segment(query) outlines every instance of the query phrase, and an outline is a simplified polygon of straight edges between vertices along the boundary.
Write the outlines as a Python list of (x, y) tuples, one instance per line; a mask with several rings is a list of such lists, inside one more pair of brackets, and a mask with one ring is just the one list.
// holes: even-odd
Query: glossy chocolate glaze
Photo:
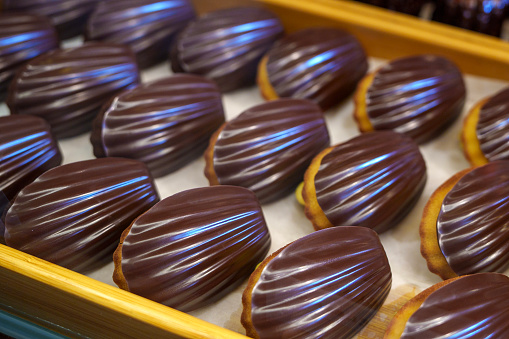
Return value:
[(56, 28), (60, 39), (67, 39), (81, 34), (84, 30), (85, 24), (88, 17), (92, 12), (94, 8), (100, 0), (3, 0), (3, 5), (5, 10), (11, 10), (21, 12), (27, 12), (48, 17)]
[(341, 30), (329, 28), (310, 28), (292, 34), (280, 40), (272, 47), (268, 53), (267, 71), (270, 83), (279, 97), (289, 97), (312, 100), (321, 106), (324, 110), (338, 103), (349, 95), (355, 88), (358, 82), (365, 74), (368, 67), (365, 53), (361, 45), (353, 35)]
[(188, 73), (199, 74), (216, 81), (218, 85), (223, 92), (234, 90), (240, 87), (253, 84), (255, 79), (258, 62), (271, 46), (283, 33), (283, 26), (275, 15), (265, 9), (248, 7), (239, 7), (210, 12), (188, 25), (176, 40), (176, 45), (172, 54), (172, 67), (174, 71), (182, 70)]
[(7, 245), (67, 268), (82, 272), (89, 271), (111, 260), (113, 251), (118, 244), (122, 232), (134, 219), (147, 210), (158, 201), (158, 196), (152, 179), (145, 165), (137, 161), (118, 158), (107, 158), (82, 161), (60, 166), (45, 172), (32, 183), (21, 190), (8, 211), (5, 220), (5, 238)]
[(47, 18), (34, 15), (17, 13), (0, 13), (0, 102), (3, 101), (7, 93), (7, 89), (9, 84), (17, 70), (27, 61), (50, 50), (58, 48), (59, 44), (57, 35), (55, 30)]
[(437, 221), (438, 240), (440, 248), (452, 270), (460, 275), (482, 272), (502, 272), (509, 267), (509, 161), (496, 161), (475, 169), (463, 176), (459, 181), (445, 197)]
[(26, 114), (40, 116), (49, 122), (52, 127), (52, 131), (57, 138), (71, 137), (90, 130), (92, 121), (99, 112), (101, 106), (113, 96), (122, 90), (136, 86), (140, 80), (134, 56), (127, 46), (101, 43), (87, 43), (80, 47), (54, 50), (38, 57), (29, 62), (18, 71), (9, 89), (9, 94), (6, 102), (12, 114)]
[(315, 186), (318, 203), (329, 220), (334, 226), (351, 225), (368, 227), (380, 233), (396, 225), (412, 208), (422, 193), (427, 177), (425, 163), (417, 145), (409, 137), (390, 131), (383, 131), (363, 134), (338, 145), (322, 159), (318, 172), (315, 177)]
[(433, 16), (433, 20), (445, 23), (467, 29), (495, 36), (500, 36), (503, 23), (508, 13), (509, 7), (509, 0), (436, 0), (436, 7)]
[(482, 151), (484, 155), (489, 161), (504, 160), (509, 160), (509, 88), (506, 88), (489, 99), (481, 108), (478, 122), (476, 128), (477, 137)]
[(122, 270), (130, 291), (182, 311), (189, 311), (203, 306), (221, 298), (243, 282), (263, 259), (270, 247), (270, 237), (260, 205), (251, 191), (240, 187), (230, 186), (215, 186), (188, 190), (166, 198), (136, 220), (122, 245)]
[(409, 14), (416, 16), (421, 12), (422, 6), (429, 0), (356, 0), (358, 1), (371, 4), (377, 6), (387, 8), (392, 10)]
[(91, 140), (94, 147), (94, 154), (98, 157), (110, 156), (131, 158), (145, 162), (154, 176), (159, 177), (180, 168), (203, 153), (213, 132), (219, 128), (224, 121), (224, 116), (220, 92), (214, 82), (199, 76), (183, 74), (179, 74), (148, 83), (121, 93), (105, 106), (94, 122)]
[(509, 278), (501, 274), (491, 273), (482, 273), (463, 277), (444, 286), (432, 293), (409, 319), (401, 339), (407, 339), (462, 338), (475, 339), (498, 338), (509, 338), (509, 329), (507, 320), (509, 319)]
[(285, 248), (275, 257), (265, 267), (252, 292), (251, 317), (254, 328), (261, 338), (335, 338), (350, 338), (364, 326), (382, 305), (390, 290), (392, 281), (391, 270), (384, 250), (376, 233), (371, 230), (360, 227), (339, 227), (317, 231), (294, 242)]
[(368, 89), (366, 96), (366, 110), (374, 130), (386, 130), (390, 129), (408, 135), (420, 143), (427, 141), (438, 135), (452, 123), (461, 113), (465, 100), (465, 87), (461, 73), (453, 63), (442, 57), (431, 55), (419, 55), (393, 60), (377, 71), (372, 83)]
[(0, 196), (0, 219), (2, 216), (3, 212), (9, 201), (13, 199), (23, 187), (29, 184), (46, 171), (61, 164), (62, 158), (58, 145), (50, 131), (50, 127), (45, 120), (34, 116), (4, 116), (0, 118)]
[(236, 118), (228, 122), (219, 135), (214, 147), (213, 159), (214, 169), (220, 184), (243, 186), (253, 191), (262, 203), (273, 201), (290, 193), (303, 179), (304, 173), (314, 156), (329, 145), (329, 136), (321, 110), (317, 105), (307, 100), (293, 99), (278, 99), (251, 108), (242, 113)]
[(94, 40), (129, 45), (137, 57), (138, 63), (141, 68), (146, 68), (166, 59), (172, 41), (176, 32), (183, 28), (195, 15), (191, 3), (187, 0), (111, 0), (100, 2), (88, 21), (85, 35), (87, 40)]

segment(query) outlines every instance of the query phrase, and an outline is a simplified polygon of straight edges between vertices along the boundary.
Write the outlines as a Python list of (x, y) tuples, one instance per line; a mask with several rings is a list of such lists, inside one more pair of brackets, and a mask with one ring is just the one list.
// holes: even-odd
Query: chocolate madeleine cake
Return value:
[(503, 160), (509, 160), (509, 125), (507, 122), (509, 119), (509, 88), (506, 88), (491, 97), (479, 101), (470, 111), (465, 120), (462, 131), (462, 144), (465, 155), (471, 165), (476, 166), (485, 164), (490, 161)]
[(55, 29), (47, 18), (29, 14), (0, 12), (0, 102), (3, 101), (7, 93), (7, 89), (9, 84), (17, 70), (27, 61), (50, 50), (58, 48), (59, 44)]
[(480, 273), (447, 280), (439, 283), (422, 292), (405, 304), (395, 316), (389, 326), (383, 339), (412, 339), (467, 338), (471, 339), (504, 338), (509, 337), (509, 328), (506, 323), (509, 316), (509, 278), (505, 275), (494, 273)]
[(391, 270), (384, 250), (376, 233), (368, 228), (346, 226), (318, 231), (301, 238), (277, 251), (262, 262), (251, 276), (242, 298), (243, 304), (242, 322), (248, 336), (255, 338), (293, 338), (297, 339), (328, 338), (340, 339), (353, 337), (374, 315), (383, 303), (391, 288), (392, 279)]
[(302, 195), (305, 205), (306, 216), (312, 223), (316, 230), (335, 226), (350, 225), (367, 227), (381, 233), (396, 225), (402, 218), (410, 212), (423, 191), (427, 176), (425, 163), (418, 147), (412, 139), (404, 135), (389, 130), (364, 134), (324, 150), (314, 158), (305, 175)]
[(467, 274), (483, 272), (504, 272), (509, 266), (509, 161), (495, 161), (483, 166), (462, 171), (453, 176), (435, 191), (429, 200), (424, 211), (420, 228), (421, 244), (421, 251), (428, 264), (430, 271), (445, 279)]
[(342, 30), (330, 28), (308, 28), (289, 35), (276, 42), (260, 63), (258, 74), (258, 84), (262, 94), (268, 101), (281, 97), (288, 97), (312, 100), (321, 106), (324, 110), (338, 103), (353, 92), (358, 82), (366, 73), (368, 66), (366, 56), (362, 47), (354, 36)]
[(329, 145), (329, 136), (321, 110), (317, 105), (307, 100), (293, 99), (279, 99), (255, 106), (243, 112), (239, 116), (223, 125), (211, 138), (209, 147), (205, 153), (205, 159), (206, 163), (205, 174), (211, 185), (235, 185), (248, 188), (254, 192), (262, 203), (274, 201), (292, 192), (301, 181), (305, 171), (314, 156)]
[(77, 162), (56, 167), (39, 176), (34, 182), (22, 189), (7, 212), (5, 220), (5, 240), (7, 245), (40, 258), (76, 271), (85, 272), (98, 267), (109, 261), (122, 233), (134, 219), (147, 210), (159, 200), (150, 173), (144, 164), (135, 160), (116, 158), (107, 158)]
[(60, 39), (67, 39), (82, 34), (88, 17), (92, 12), (94, 8), (101, 0), (4, 0), (1, 4), (6, 11), (25, 12), (48, 17), (56, 28)]
[(148, 83), (131, 90), (127, 90), (114, 97), (103, 109), (94, 121), (91, 139), (96, 157), (103, 157), (107, 156), (131, 158), (144, 162), (155, 177), (163, 176), (181, 167), (201, 155), (207, 146), (211, 135), (219, 128), (224, 121), (223, 107), (219, 90), (214, 82), (196, 75), (179, 74)]
[(439, 56), (431, 55), (417, 55), (393, 60), (374, 72), (367, 75), (359, 84), (355, 97), (355, 105), (354, 116), (361, 132), (367, 132), (375, 130), (393, 130), (411, 137), (419, 143), (428, 141), (439, 135), (461, 114), (465, 100), (465, 87), (462, 75), (457, 67), (449, 60)]
[(139, 66), (144, 69), (166, 59), (173, 39), (177, 32), (183, 28), (195, 16), (193, 8), (189, 0), (110, 0), (99, 2), (93, 13), (88, 20), (85, 35), (86, 40), (100, 41), (128, 45), (136, 55)]
[(260, 205), (252, 192), (244, 188), (232, 186), (217, 186), (187, 190), (164, 199), (138, 218), (133, 223), (123, 234), (114, 256), (115, 267), (114, 280), (120, 287), (134, 293), (183, 311), (189, 311), (211, 303), (224, 296), (244, 281), (264, 258), (270, 246), (270, 237)]
[[(4, 210), (19, 192), (23, 188), (29, 184), (46, 171), (61, 164), (62, 158), (58, 145), (50, 131), (50, 127), (46, 121), (40, 118), (33, 116), (2, 116), (0, 119), (0, 219), (4, 218)], [(3, 222), (0, 222), (0, 242), (4, 235), (3, 228)]]
[(52, 126), (52, 131), (57, 138), (71, 137), (90, 130), (92, 121), (99, 112), (102, 105), (123, 89), (132, 88), (138, 84), (139, 80), (138, 70), (134, 56), (127, 46), (102, 43), (88, 43), (79, 47), (53, 50), (30, 61), (19, 70), (11, 84), (6, 102), (12, 114), (24, 114), (40, 116), (46, 120)]
[(283, 35), (283, 26), (277, 17), (266, 9), (250, 7), (240, 7), (220, 10), (208, 13), (188, 25), (178, 36), (172, 49), (171, 57), (172, 69), (176, 72), (185, 72), (201, 75), (216, 81), (221, 91), (226, 92), (254, 83), (256, 74), (257, 65), (262, 57), (276, 40)]

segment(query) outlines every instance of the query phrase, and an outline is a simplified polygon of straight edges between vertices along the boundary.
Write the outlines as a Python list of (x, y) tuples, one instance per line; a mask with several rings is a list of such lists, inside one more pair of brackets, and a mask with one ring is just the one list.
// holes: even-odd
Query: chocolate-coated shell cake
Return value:
[(224, 123), (224, 114), (219, 90), (213, 81), (196, 75), (178, 74), (151, 82), (121, 93), (104, 106), (94, 122), (91, 137), (91, 141), (94, 147), (94, 153), (98, 158), (107, 156), (131, 158), (144, 162), (156, 178), (174, 171), (201, 155), (207, 146), (211, 135)]
[(201, 75), (216, 81), (221, 91), (226, 92), (245, 86), (253, 84), (255, 80), (257, 65), (262, 57), (276, 40), (283, 35), (283, 26), (277, 17), (273, 13), (261, 8), (241, 7), (220, 10), (208, 13), (188, 25), (177, 38), (171, 54), (172, 69), (176, 72), (185, 72)]
[(450, 279), (436, 284), (425, 290), (409, 301), (400, 309), (391, 322), (383, 339), (416, 339), (467, 338), (471, 339), (504, 338), (509, 338), (509, 328), (506, 323), (509, 318), (509, 278), (505, 275), (494, 273), (481, 273)]
[(283, 338), (305, 339), (322, 338), (340, 339), (353, 337), (375, 314), (382, 305), (391, 288), (392, 278), (391, 269), (383, 247), (376, 233), (368, 228), (344, 226), (315, 232), (301, 238), (277, 251), (262, 262), (250, 278), (243, 295), (243, 304), (242, 323), (249, 337), (270, 339)]
[(30, 14), (14, 13), (0, 13), (0, 102), (3, 101), (7, 93), (8, 86), (17, 70), (26, 62), (31, 59), (50, 50), (58, 48), (59, 44), (55, 29), (47, 18)]
[(304, 200), (306, 216), (317, 230), (330, 227), (345, 225), (364, 226), (381, 233), (393, 227), (410, 212), (422, 193), (427, 178), (425, 162), (416, 143), (410, 137), (391, 131), (381, 131), (363, 134), (340, 144), (327, 148), (314, 158), (305, 175), (302, 196)]
[(52, 131), (57, 138), (62, 138), (74, 136), (90, 130), (92, 126), (92, 121), (99, 112), (102, 105), (121, 90), (131, 88), (137, 85), (139, 81), (139, 74), (134, 56), (128, 47), (120, 45), (101, 43), (87, 43), (79, 47), (51, 51), (32, 60), (26, 64), (19, 70), (9, 88), (9, 94), (6, 102), (12, 114), (26, 114), (39, 116), (45, 119), (52, 126)]
[(462, 75), (456, 65), (447, 59), (439, 56), (431, 55), (418, 55), (401, 58), (391, 61), (374, 72), (369, 74), (360, 82), (355, 95), (355, 105), (354, 116), (361, 132), (367, 132), (375, 130), (392, 130), (409, 136), (419, 143), (423, 143), (436, 137), (455, 121), (462, 111), (465, 100), (466, 92)]
[(159, 199), (152, 179), (148, 170), (144, 164), (134, 160), (118, 158), (107, 158), (77, 162), (56, 167), (39, 176), (34, 182), (22, 189), (7, 212), (5, 220), (5, 240), (7, 245), (45, 260), (79, 272), (86, 272), (96, 268), (111, 260), (113, 252), (123, 232), (134, 219), (154, 205)]
[(6, 11), (25, 12), (48, 17), (56, 28), (60, 39), (67, 39), (82, 34), (88, 17), (100, 0), (3, 0), (3, 6)]
[(509, 88), (506, 88), (492, 96), (479, 101), (470, 111), (465, 119), (462, 131), (462, 144), (465, 155), (471, 165), (476, 166), (485, 164), (491, 161), (504, 160), (509, 160), (509, 125), (507, 122), (509, 119)]
[(421, 244), (421, 251), (428, 264), (430, 271), (445, 279), (452, 278), (461, 275), (483, 272), (504, 272), (509, 266), (509, 161), (495, 161), (480, 167), (472, 168), (460, 172), (454, 175), (436, 190), (430, 198), (425, 208), (420, 228)]
[(322, 150), (329, 146), (329, 136), (321, 110), (317, 105), (307, 100), (295, 99), (279, 99), (255, 106), (245, 111), (234, 119), (224, 124), (211, 138), (209, 147), (205, 153), (206, 166), (205, 173), (211, 185), (235, 185), (245, 187), (253, 191), (262, 203), (270, 202), (283, 197), (293, 191), (302, 180), (304, 173), (312, 158)]
[(357, 39), (352, 35), (342, 30), (330, 28), (308, 28), (289, 35), (276, 42), (260, 63), (257, 80), (262, 94), (268, 101), (281, 97), (288, 97), (312, 100), (321, 106), (324, 110), (338, 103), (353, 92), (358, 82), (366, 73), (368, 66), (366, 56), (362, 47)]
[(206, 305), (221, 298), (243, 282), (264, 258), (270, 246), (270, 237), (260, 205), (252, 192), (244, 188), (232, 186), (217, 186), (187, 190), (164, 199), (138, 218), (124, 233), (114, 256), (115, 267), (114, 280), (121, 288), (182, 311), (189, 311)]
[(189, 0), (110, 0), (100, 2), (88, 20), (85, 35), (87, 40), (100, 41), (128, 45), (136, 55), (140, 68), (146, 68), (166, 59), (173, 39), (177, 32), (183, 28), (194, 16), (194, 10)]

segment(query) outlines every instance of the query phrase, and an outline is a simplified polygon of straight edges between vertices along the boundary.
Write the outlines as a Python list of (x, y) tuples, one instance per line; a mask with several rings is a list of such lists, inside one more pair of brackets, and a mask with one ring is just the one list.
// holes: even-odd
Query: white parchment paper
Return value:
[[(459, 136), (464, 116), (476, 101), (493, 94), (509, 84), (506, 82), (466, 75), (467, 99), (462, 117), (440, 137), (420, 147), (426, 161), (428, 173), (428, 180), (422, 196), (410, 214), (395, 228), (381, 235), (381, 239), (389, 259), (393, 275), (393, 290), (403, 286), (413, 285), (423, 289), (442, 280), (428, 271), (425, 260), (421, 257), (418, 229), (423, 209), (428, 199), (436, 188), (455, 173), (470, 166), (462, 154), (459, 141)], [(285, 245), (313, 231), (312, 225), (305, 217), (302, 206), (297, 203), (296, 198), (292, 195), (279, 201), (262, 206), (272, 240), (271, 253)], [(192, 315), (218, 325), (245, 334), (240, 322), (241, 304), (241, 294), (246, 285), (245, 283), (220, 301), (191, 313)], [(203, 174), (205, 163), (203, 158), (199, 158), (178, 171), (155, 180), (161, 199), (186, 189), (207, 186), (208, 182)], [(353, 109), (352, 96), (340, 105), (326, 112), (326, 120), (331, 138), (332, 145), (345, 141), (359, 134), (352, 115)], [(226, 94), (223, 99), (227, 120), (232, 119), (246, 109), (263, 102), (257, 87), (253, 87)], [(90, 133), (60, 141), (65, 163), (94, 158), (89, 140)], [(165, 63), (142, 72), (142, 79), (145, 83), (171, 74), (169, 64)], [(112, 263), (88, 275), (93, 278), (114, 286), (112, 279), (113, 265)], [(370, 59), (370, 68), (374, 69), (384, 62), (381, 60)], [(82, 42), (78, 39), (65, 42), (64, 46), (75, 46)], [(0, 104), (0, 115), (8, 115), (8, 110), (5, 104)]]

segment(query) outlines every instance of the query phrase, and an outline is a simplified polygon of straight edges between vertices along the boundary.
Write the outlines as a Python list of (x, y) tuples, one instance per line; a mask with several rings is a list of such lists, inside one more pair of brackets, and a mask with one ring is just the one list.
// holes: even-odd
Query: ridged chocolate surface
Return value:
[(3, 5), (6, 10), (11, 10), (31, 13), (48, 17), (56, 28), (60, 39), (67, 39), (81, 34), (84, 30), (87, 18), (92, 12), (94, 8), (100, 0), (3, 0)]
[(433, 20), (445, 23), (467, 29), (495, 36), (500, 36), (503, 23), (508, 13), (509, 7), (509, 0), (436, 0), (436, 7), (433, 16)]
[(46, 172), (21, 191), (8, 211), (5, 221), (5, 237), (7, 245), (70, 269), (83, 272), (94, 268), (111, 260), (113, 251), (118, 244), (122, 232), (134, 219), (147, 210), (158, 201), (157, 193), (147, 168), (141, 163), (133, 160), (117, 158), (105, 158), (78, 162), (60, 166)]
[(194, 10), (189, 0), (110, 0), (100, 2), (88, 21), (86, 31), (86, 39), (129, 45), (136, 55), (140, 67), (144, 68), (153, 65), (166, 59), (171, 43), (176, 32), (183, 28), (187, 22), (194, 18)]
[(329, 138), (323, 115), (318, 106), (310, 101), (297, 99), (279, 99), (253, 107), (242, 113), (236, 118), (228, 122), (220, 134), (215, 144), (213, 157), (214, 169), (220, 184), (243, 186), (253, 191), (262, 203), (273, 201), (290, 193), (303, 179), (304, 172), (314, 156), (329, 145)]
[(37, 56), (53, 49), (58, 48), (58, 38), (55, 30), (51, 24), (46, 18), (28, 14), (14, 13), (0, 13), (0, 103), (6, 97), (8, 86), (18, 68), (22, 66), (25, 62)]
[(502, 272), (509, 267), (509, 161), (497, 161), (475, 169), (462, 177), (444, 199), (437, 222), (438, 240), (440, 248), (451, 268), (459, 275), (483, 272)]
[(109, 105), (105, 106), (94, 122), (91, 140), (94, 147), (94, 154), (98, 157), (110, 156), (131, 158), (145, 162), (154, 176), (158, 177), (176, 170), (202, 154), (207, 146), (211, 134), (220, 127), (224, 120), (224, 116), (220, 93), (216, 85), (211, 81), (195, 75), (179, 74), (149, 83), (121, 93), (112, 100)]
[(337, 104), (354, 90), (359, 80), (365, 75), (368, 66), (363, 48), (354, 36), (344, 31), (330, 28), (311, 28), (294, 33), (278, 41), (271, 49), (268, 54), (267, 70), (270, 83), (279, 97), (289, 97), (312, 100), (325, 109)]
[(368, 227), (380, 233), (396, 225), (413, 207), (423, 190), (427, 176), (425, 163), (417, 145), (409, 137), (390, 131), (384, 131), (364, 134), (338, 145), (322, 159), (319, 170), (315, 177), (315, 186), (318, 203), (330, 222), (336, 226), (351, 225)]
[(122, 246), (122, 269), (130, 291), (180, 310), (187, 311), (206, 305), (224, 296), (246, 279), (265, 256), (270, 246), (270, 236), (260, 206), (253, 193), (246, 189), (232, 186), (215, 186), (195, 189), (182, 192), (165, 199), (135, 221)]
[(509, 314), (509, 278), (501, 274), (491, 273), (483, 273), (463, 277), (444, 286), (432, 293), (409, 319), (401, 339), (409, 339), (462, 338), (475, 339), (498, 338), (509, 338), (509, 328), (508, 324)]
[(43, 119), (32, 116), (4, 116), (0, 118), (0, 196), (0, 219), (8, 201), (12, 200), (21, 189), (32, 182), (40, 175), (46, 171), (61, 164), (62, 158), (60, 151), (56, 142), (50, 131), (50, 127)]
[(390, 62), (377, 71), (372, 83), (368, 89), (366, 96), (366, 110), (374, 130), (393, 130), (410, 136), (419, 143), (427, 141), (438, 135), (460, 115), (465, 101), (465, 87), (461, 73), (454, 64), (445, 58), (432, 55), (419, 55), (398, 59)]
[(478, 123), (476, 127), (476, 133), (482, 151), (484, 155), (489, 161), (504, 160), (509, 160), (509, 88), (506, 88), (491, 98), (482, 106), (479, 117)]
[(352, 337), (373, 316), (383, 303), (390, 290), (392, 280), (390, 267), (384, 250), (376, 233), (369, 229), (358, 227), (340, 227), (327, 229), (315, 232), (296, 241), (284, 249), (268, 263), (255, 285), (252, 294), (252, 323), (260, 338), (328, 338), (335, 339)]
[(172, 54), (172, 68), (176, 71), (198, 74), (215, 80), (223, 92), (232, 90), (254, 83), (258, 62), (276, 40), (282, 36), (283, 28), (278, 18), (270, 12), (260, 8), (243, 7), (221, 10), (207, 13), (186, 27), (176, 40), (176, 45)]
[(356, 0), (361, 2), (366, 3), (396, 11), (417, 16), (420, 12), (424, 3), (429, 2), (426, 0)]
[(100, 43), (88, 43), (80, 47), (51, 51), (29, 62), (18, 72), (9, 89), (9, 95), (6, 101), (12, 114), (26, 114), (40, 116), (49, 122), (52, 127), (52, 131), (57, 138), (71, 137), (91, 129), (91, 122), (99, 112), (102, 105), (121, 90), (134, 87), (139, 82), (139, 75), (134, 56), (127, 47), (119, 45)]

